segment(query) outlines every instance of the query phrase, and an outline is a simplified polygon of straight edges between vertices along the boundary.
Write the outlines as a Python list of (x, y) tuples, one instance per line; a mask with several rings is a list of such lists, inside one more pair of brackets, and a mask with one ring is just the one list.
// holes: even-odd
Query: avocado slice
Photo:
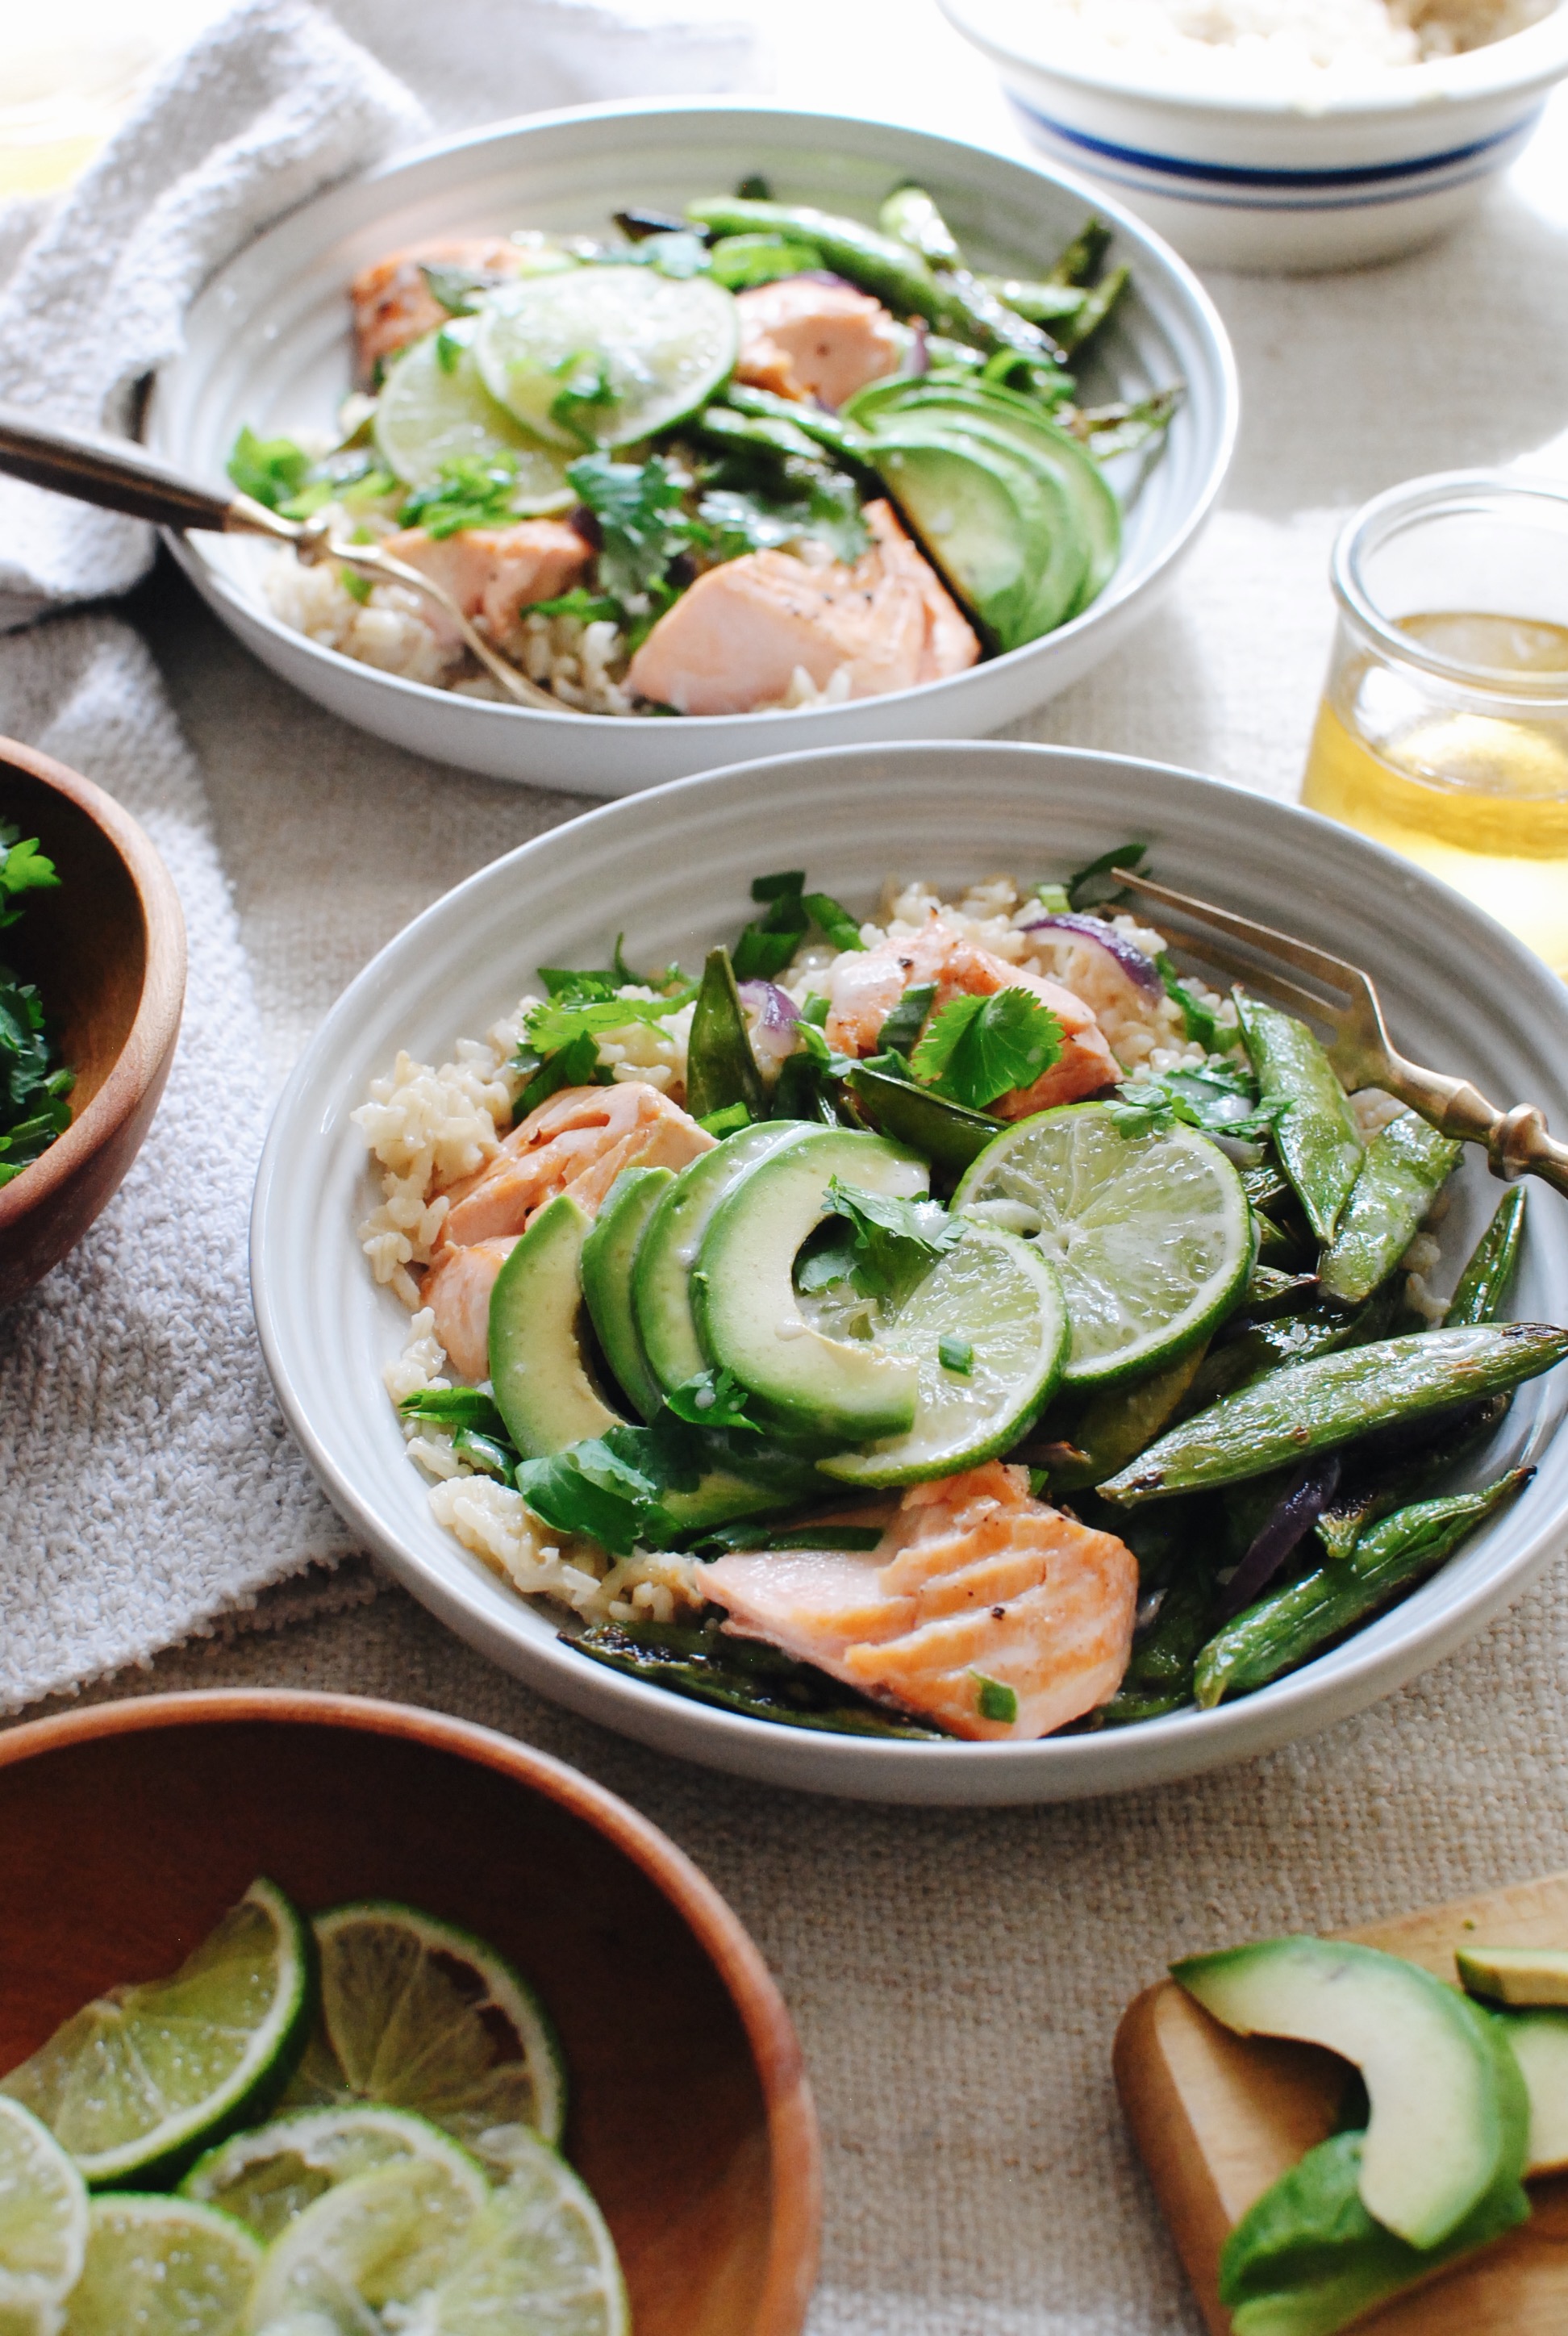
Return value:
[(1433, 2248), (1451, 2235), (1495, 2185), (1516, 2183), (1525, 2160), (1530, 2111), (1524, 2080), (1496, 2022), (1466, 1997), (1413, 1963), (1365, 1946), (1310, 1937), (1285, 1937), (1176, 1963), (1172, 1976), (1212, 2014), (1238, 2033), (1281, 2036), (1322, 2046), (1360, 2067), (1371, 2107), (1359, 2171), (1359, 2196), (1369, 2215), (1416, 2248)]
[(704, 1231), (726, 1194), (762, 1160), (811, 1131), (806, 1122), (764, 1122), (739, 1131), (683, 1169), (659, 1199), (638, 1247), (632, 1271), (632, 1303), (636, 1327), (654, 1377), (668, 1394), (709, 1367), (693, 1318), (688, 1281)]
[(702, 1342), (718, 1366), (726, 1368), (786, 1426), (850, 1443), (904, 1433), (913, 1422), (919, 1381), (916, 1361), (881, 1350), (875, 1344), (828, 1338), (807, 1324), (794, 1286), (793, 1271), (797, 1251), (823, 1217), (828, 1183), (835, 1177), (868, 1192), (908, 1199), (922, 1197), (929, 1190), (929, 1170), (915, 1155), (881, 1137), (850, 1131), (824, 1129), (805, 1134), (746, 1173), (712, 1213), (691, 1278), (691, 1300)]
[(651, 1420), (663, 1403), (663, 1394), (646, 1357), (633, 1311), (630, 1280), (637, 1251), (650, 1218), (663, 1194), (674, 1180), (674, 1172), (665, 1167), (632, 1167), (620, 1172), (608, 1193), (582, 1248), (579, 1270), (583, 1293), (603, 1354), (618, 1384), (644, 1420)]
[(490, 1353), (494, 1398), (514, 1445), (526, 1458), (541, 1458), (625, 1422), (604, 1401), (590, 1379), (581, 1341), (582, 1297), (579, 1280), (580, 1256), (593, 1221), (568, 1192), (541, 1209), (502, 1267), (492, 1290), (490, 1309)]
[(1469, 1995), (1507, 2006), (1568, 2007), (1568, 1951), (1548, 1948), (1495, 1948), (1465, 1946), (1455, 1951), (1460, 1981)]
[(1525, 2173), (1527, 2176), (1568, 2170), (1568, 2010), (1549, 2008), (1495, 2013), (1524, 2078), (1529, 2098), (1529, 2144)]
[(930, 558), (1005, 651), (1037, 637), (1037, 611), (1041, 605), (1065, 611), (1080, 592), (1087, 565), (1087, 550), (1075, 530), (1065, 495), (1004, 440), (988, 440), (983, 432), (953, 429), (945, 420), (918, 414), (879, 434), (872, 452), (877, 471), (901, 505)]

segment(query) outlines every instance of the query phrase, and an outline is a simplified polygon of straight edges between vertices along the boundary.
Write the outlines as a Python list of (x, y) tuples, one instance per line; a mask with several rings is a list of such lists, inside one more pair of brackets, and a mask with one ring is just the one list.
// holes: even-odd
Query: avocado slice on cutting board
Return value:
[(1460, 1981), (1468, 1994), (1493, 2003), (1515, 2007), (1568, 2007), (1568, 1951), (1546, 1948), (1464, 1946), (1455, 1952)]
[(926, 1195), (930, 1171), (917, 1156), (877, 1135), (821, 1128), (804, 1134), (744, 1175), (712, 1214), (691, 1277), (691, 1300), (701, 1341), (716, 1364), (729, 1370), (783, 1426), (805, 1434), (854, 1443), (904, 1433), (913, 1422), (919, 1381), (917, 1363), (866, 1342), (831, 1338), (813, 1328), (802, 1311), (793, 1278), (797, 1251), (826, 1214), (827, 1188), (833, 1178), (870, 1192), (910, 1200)]
[(651, 1420), (663, 1403), (663, 1392), (648, 1363), (637, 1326), (632, 1300), (632, 1273), (637, 1252), (649, 1221), (665, 1192), (675, 1182), (675, 1172), (664, 1167), (635, 1167), (623, 1170), (614, 1182), (581, 1248), (580, 1270), (582, 1291), (603, 1355), (621, 1388), (645, 1421)]
[(1213, 2016), (1239, 2033), (1279, 2036), (1323, 2046), (1360, 2068), (1371, 2108), (1360, 2156), (1359, 2195), (1369, 2215), (1415, 2248), (1437, 2247), (1491, 2194), (1517, 2184), (1528, 2146), (1529, 2103), (1520, 2068), (1493, 2017), (1418, 1966), (1369, 1947), (1309, 1937), (1286, 1937), (1178, 1962), (1172, 1976)]
[(541, 1208), (506, 1260), (492, 1289), (490, 1309), (490, 1355), (494, 1398), (512, 1441), (524, 1458), (542, 1458), (625, 1422), (604, 1400), (590, 1377), (582, 1339), (584, 1309), (579, 1277), (581, 1253), (593, 1222), (580, 1204), (565, 1192)]
[(764, 1122), (741, 1130), (681, 1170), (653, 1212), (637, 1250), (632, 1272), (632, 1303), (636, 1327), (654, 1377), (665, 1393), (671, 1393), (708, 1367), (691, 1308), (690, 1276), (706, 1228), (726, 1195), (762, 1161), (812, 1132), (809, 1122)]

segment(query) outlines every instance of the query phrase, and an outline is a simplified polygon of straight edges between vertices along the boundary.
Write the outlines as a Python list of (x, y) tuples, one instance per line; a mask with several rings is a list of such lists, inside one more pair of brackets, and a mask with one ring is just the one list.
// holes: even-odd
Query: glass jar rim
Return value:
[(1330, 563), (1330, 583), (1343, 612), (1395, 659), (1451, 683), (1475, 685), (1521, 699), (1568, 699), (1568, 667), (1540, 674), (1481, 665), (1440, 654), (1400, 628), (1379, 609), (1364, 579), (1366, 558), (1409, 521), (1510, 501), (1544, 501), (1561, 507), (1568, 550), (1568, 482), (1521, 472), (1456, 472), (1431, 474), (1401, 483), (1368, 501), (1345, 524), (1337, 540)]

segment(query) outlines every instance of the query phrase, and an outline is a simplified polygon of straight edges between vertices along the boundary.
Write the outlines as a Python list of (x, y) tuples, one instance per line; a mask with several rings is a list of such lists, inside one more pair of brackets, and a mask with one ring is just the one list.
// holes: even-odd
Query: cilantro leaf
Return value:
[(422, 526), (433, 539), (443, 540), (457, 532), (478, 527), (506, 525), (515, 517), (512, 504), (517, 481), (516, 458), (502, 452), (492, 457), (457, 456), (441, 463), (436, 484), (411, 492), (399, 515), (404, 527)]
[(453, 1429), (464, 1428), (498, 1442), (509, 1440), (505, 1425), (492, 1397), (476, 1387), (459, 1386), (442, 1388), (423, 1388), (404, 1398), (397, 1406), (402, 1416), (427, 1420)]
[(1136, 871), (1147, 856), (1149, 845), (1140, 842), (1132, 842), (1111, 849), (1067, 879), (1066, 886), (1068, 906), (1075, 911), (1110, 902), (1120, 897), (1123, 889), (1112, 881), (1110, 871), (1118, 866)]
[(229, 477), (239, 491), (268, 508), (278, 510), (303, 489), (311, 467), (310, 456), (292, 440), (283, 436), (263, 441), (247, 425), (239, 434), (226, 465)]
[(1256, 1081), (1233, 1057), (1212, 1056), (1201, 1066), (1148, 1074), (1118, 1085), (1117, 1125), (1128, 1134), (1165, 1133), (1179, 1124), (1206, 1133), (1251, 1141), (1269, 1134), (1282, 1105), (1260, 1105)]
[(830, 1183), (824, 1203), (827, 1212), (846, 1219), (853, 1232), (853, 1267), (849, 1277), (862, 1294), (895, 1307), (960, 1238), (962, 1227), (936, 1202), (875, 1194), (847, 1184), (835, 1177)]
[(550, 405), (550, 417), (586, 446), (594, 446), (598, 433), (591, 426), (591, 418), (613, 406), (618, 398), (602, 353), (588, 350), (569, 355), (553, 370), (561, 385)]
[(591, 1033), (582, 1033), (545, 1055), (521, 1047), (514, 1059), (517, 1067), (531, 1074), (514, 1106), (514, 1124), (563, 1087), (608, 1084), (613, 1075), (599, 1064), (597, 1039)]
[(1005, 1094), (1030, 1085), (1060, 1056), (1063, 1035), (1060, 1023), (1049, 1009), (1022, 988), (1008, 988), (986, 997), (962, 996), (950, 1000), (938, 1010), (909, 1059), (916, 1079), (947, 1099), (971, 1110), (983, 1111)]
[(670, 996), (651, 998), (599, 995), (586, 997), (576, 990), (548, 998), (530, 1009), (523, 1021), (528, 1048), (541, 1056), (551, 1054), (583, 1036), (594, 1036), (638, 1023), (654, 1026), (696, 998), (695, 985)]
[[(823, 463), (798, 457), (783, 464), (784, 483), (800, 489), (798, 494), (781, 493), (754, 483), (717, 485), (704, 495), (698, 506), (699, 517), (713, 531), (715, 558), (722, 561), (756, 550), (774, 549), (808, 540), (823, 542), (835, 559), (851, 565), (863, 555), (871, 540), (853, 480)], [(734, 476), (733, 466), (725, 466), (719, 476)]]
[(690, 546), (705, 546), (710, 530), (684, 511), (682, 476), (672, 463), (657, 454), (642, 464), (618, 462), (604, 453), (582, 455), (568, 467), (567, 476), (581, 501), (598, 521), (601, 538), (598, 577), (602, 590), (625, 605), (651, 599), (659, 613), (677, 594), (669, 574), (674, 560)]
[(1219, 1054), (1224, 1052), (1226, 1037), (1213, 1010), (1203, 1004), (1178, 978), (1167, 954), (1163, 953), (1154, 960), (1167, 993), (1183, 1012), (1185, 1037), (1203, 1045), (1210, 1054)]
[(755, 1434), (764, 1433), (760, 1426), (745, 1413), (748, 1393), (729, 1369), (704, 1371), (682, 1384), (666, 1397), (667, 1406), (678, 1418), (696, 1426), (711, 1428), (731, 1428)]
[(0, 822), (0, 930), (17, 921), (24, 911), (13, 904), (24, 892), (58, 888), (60, 881), (54, 861), (40, 851), (37, 839), (20, 840), (17, 831)]

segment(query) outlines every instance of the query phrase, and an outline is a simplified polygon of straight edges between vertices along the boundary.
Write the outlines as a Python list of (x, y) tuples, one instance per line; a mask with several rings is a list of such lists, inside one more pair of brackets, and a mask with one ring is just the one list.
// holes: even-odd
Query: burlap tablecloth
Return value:
[[(467, 1651), (400, 1592), (338, 1580), (346, 1610), (173, 1651), (94, 1695), (242, 1681), (330, 1688), (418, 1700), (502, 1728), (577, 1763), (667, 1826), (727, 1894), (766, 1952), (799, 2022), (823, 2118), (829, 2206), (816, 2336), (1145, 2336), (1199, 2325), (1116, 2115), (1108, 2054), (1120, 2008), (1177, 1952), (1282, 1928), (1336, 1926), (1568, 1864), (1568, 1630), (1561, 1565), (1481, 1641), (1374, 1712), (1257, 1764), (1154, 1794), (1066, 1808), (977, 1814), (865, 1809), (775, 1793), (664, 1760), (550, 1708)], [(1215, 282), (1240, 356), (1248, 420), (1227, 505), (1174, 600), (1121, 655), (1018, 733), (1161, 756), (1290, 795), (1298, 779), (1330, 625), (1323, 561), (1339, 513), (1403, 475), (1533, 454), (1568, 422), (1568, 200), (1561, 114), (1479, 222), (1437, 251), (1359, 277), (1287, 284)], [(281, 1075), (342, 985), (414, 913), (476, 866), (581, 807), (570, 800), (434, 770), (335, 724), (248, 661), (166, 567), (129, 605), (156, 655), (208, 784), (277, 1074)], [(925, 69), (903, 63), (895, 100), (911, 119), (1005, 132), (1002, 109), (959, 50), (934, 40)], [(894, 56), (895, 9), (862, 0), (855, 37)], [(287, 1587), (252, 1620), (287, 1621)]]

